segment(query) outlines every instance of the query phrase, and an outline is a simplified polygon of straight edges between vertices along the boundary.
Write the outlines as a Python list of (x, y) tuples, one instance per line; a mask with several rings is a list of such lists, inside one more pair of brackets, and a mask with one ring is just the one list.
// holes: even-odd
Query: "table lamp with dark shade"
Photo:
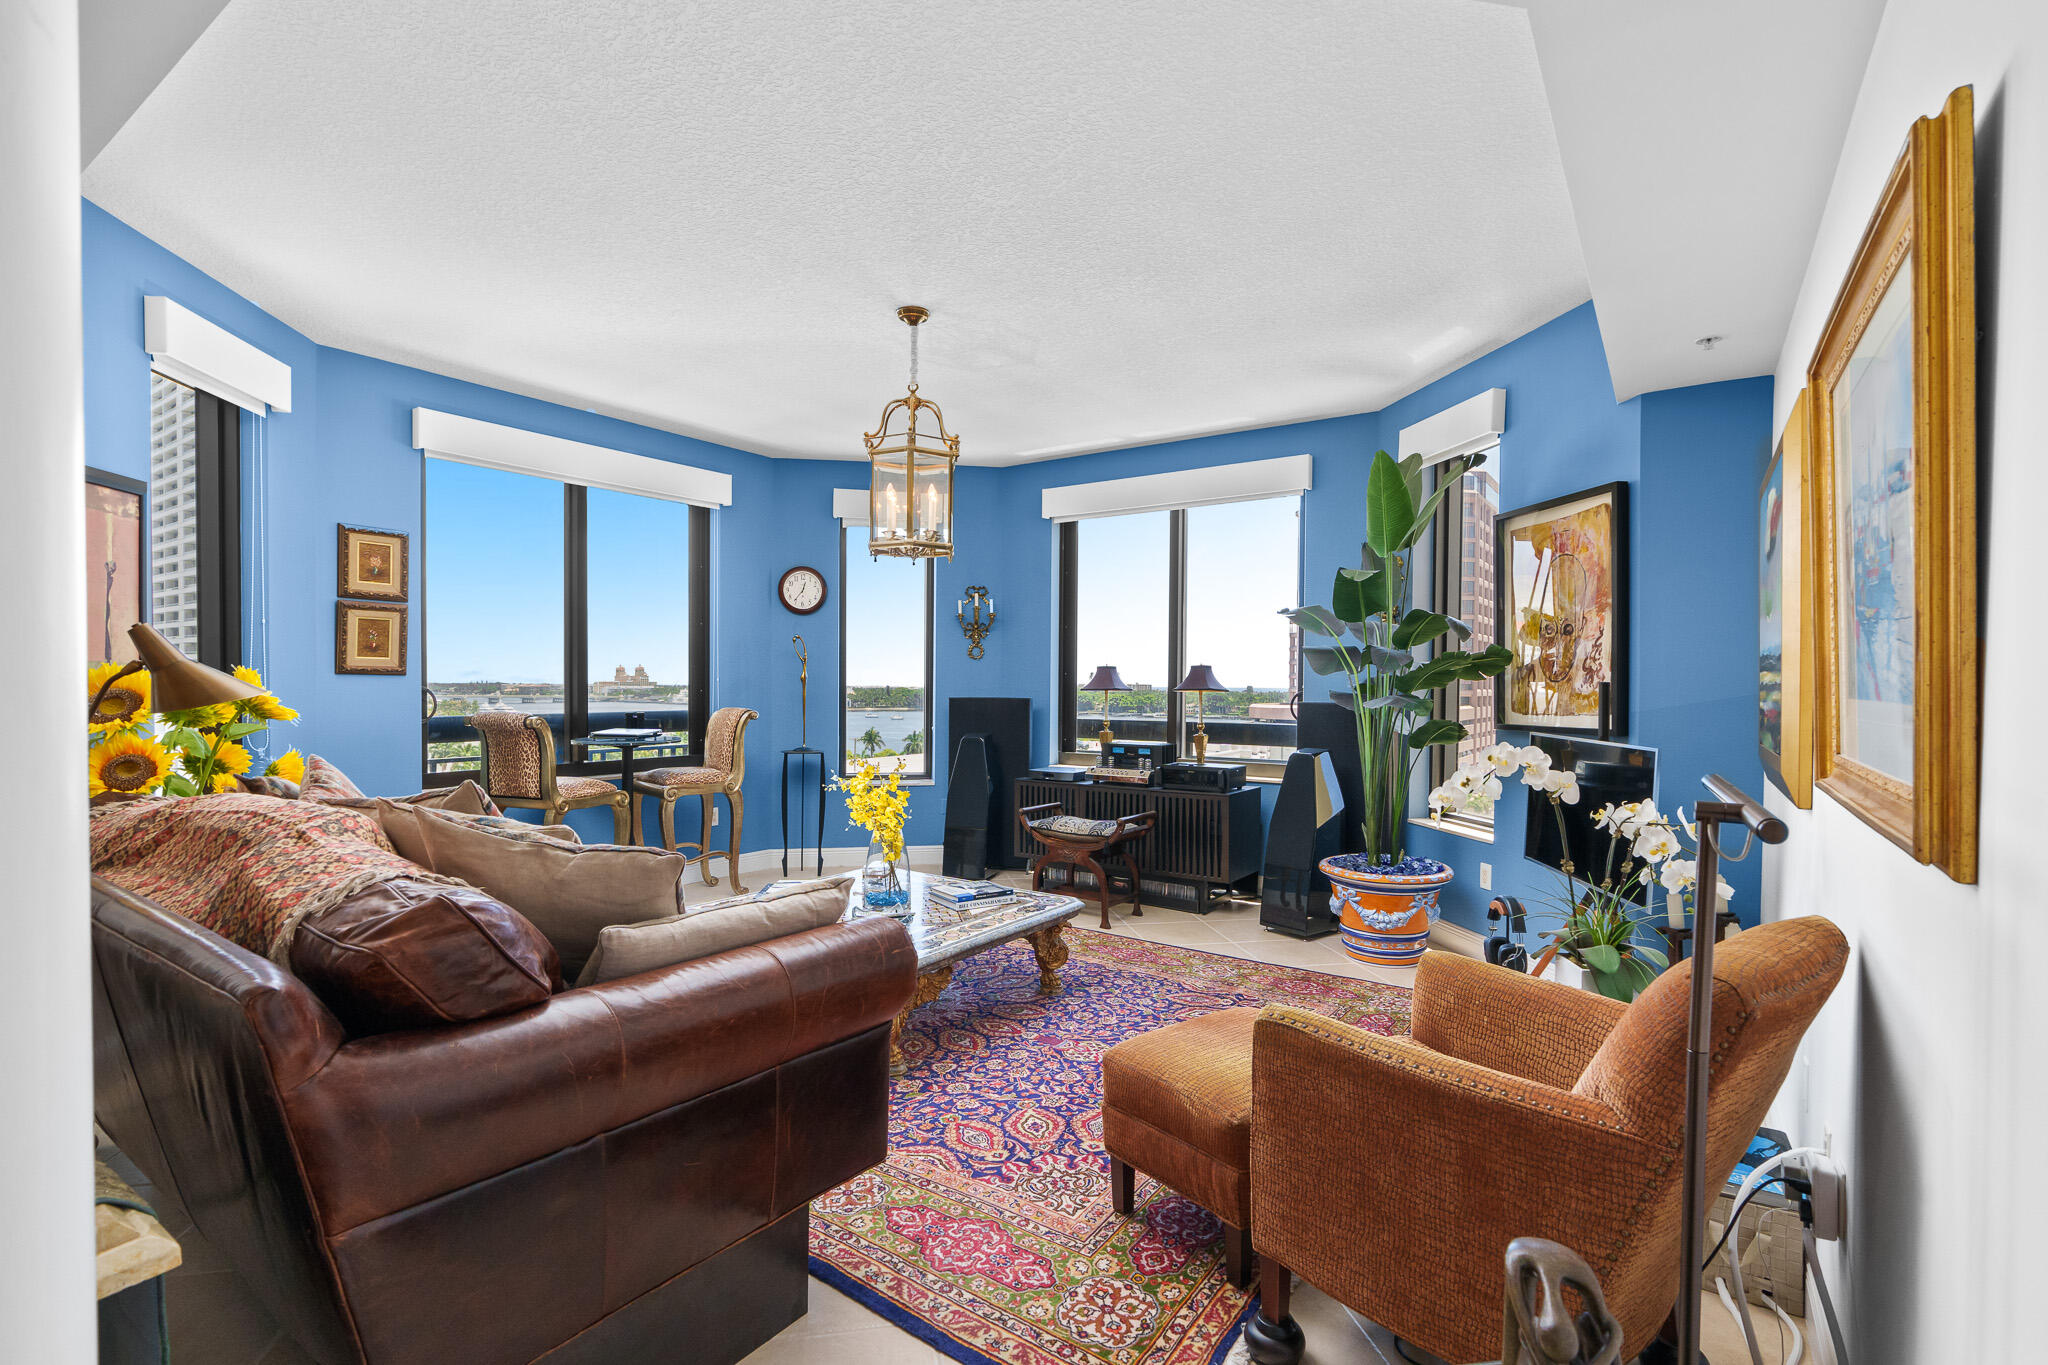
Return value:
[(1105, 665), (1097, 668), (1093, 676), (1083, 685), (1082, 690), (1100, 691), (1103, 695), (1103, 707), (1102, 726), (1098, 737), (1102, 747), (1102, 752), (1106, 757), (1109, 745), (1114, 739), (1108, 720), (1108, 692), (1113, 691), (1126, 691), (1131, 690), (1114, 667)]
[(1207, 693), (1229, 691), (1220, 683), (1209, 664), (1191, 665), (1187, 676), (1175, 690), (1184, 693), (1191, 692), (1197, 695), (1198, 725), (1192, 737), (1192, 746), (1196, 764), (1206, 763), (1207, 738), (1205, 723), (1205, 697)]
[(139, 658), (122, 668), (103, 684), (89, 706), (89, 719), (97, 717), (100, 703), (115, 681), (145, 668), (150, 675), (153, 710), (160, 712), (184, 711), (218, 704), (236, 702), (263, 695), (263, 689), (244, 682), (230, 674), (188, 659), (171, 641), (145, 622), (132, 625), (128, 632)]

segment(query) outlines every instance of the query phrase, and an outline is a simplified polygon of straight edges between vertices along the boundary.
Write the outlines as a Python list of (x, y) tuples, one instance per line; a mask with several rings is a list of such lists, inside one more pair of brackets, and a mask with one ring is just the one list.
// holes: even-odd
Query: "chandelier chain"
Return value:
[(910, 328), (910, 364), (909, 391), (915, 393), (918, 387), (918, 363), (919, 357), (918, 328), (914, 326)]

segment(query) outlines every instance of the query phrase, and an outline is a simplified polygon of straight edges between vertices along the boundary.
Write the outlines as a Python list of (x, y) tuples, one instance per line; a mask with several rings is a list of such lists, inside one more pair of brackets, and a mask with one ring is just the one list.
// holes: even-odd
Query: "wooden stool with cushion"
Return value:
[[(700, 766), (663, 767), (635, 775), (635, 792), (659, 796), (663, 847), (676, 852), (675, 806), (678, 799), (692, 794), (701, 798), (702, 819), (699, 842), (683, 843), (680, 848), (698, 850), (687, 861), (700, 864), (705, 885), (716, 884), (709, 860), (722, 856), (727, 859), (730, 884), (735, 892), (742, 890), (737, 873), (743, 818), (744, 745), (746, 728), (759, 713), (747, 708), (726, 707), (713, 712), (707, 725), (705, 762)], [(731, 818), (727, 848), (719, 851), (710, 846), (716, 795), (725, 794)]]
[[(1084, 869), (1096, 877), (1101, 929), (1110, 929), (1109, 909), (1112, 904), (1130, 903), (1133, 915), (1141, 916), (1140, 873), (1132, 849), (1137, 839), (1150, 832), (1158, 816), (1154, 810), (1107, 820), (1094, 820), (1065, 813), (1056, 802), (1019, 809), (1017, 816), (1025, 834), (1042, 842), (1047, 850), (1032, 862), (1033, 890), (1042, 890), (1044, 876), (1053, 866), (1070, 865)], [(1130, 883), (1127, 891), (1117, 890), (1097, 855), (1111, 856), (1122, 861)]]
[(1133, 1210), (1134, 1172), (1139, 1170), (1210, 1211), (1224, 1223), (1225, 1272), (1233, 1286), (1245, 1286), (1250, 1269), (1252, 1048), (1257, 1009), (1236, 1007), (1169, 1025), (1118, 1043), (1102, 1055), (1104, 1147), (1110, 1157), (1111, 1203), (1119, 1215), (1130, 1216)]
[(541, 810), (543, 824), (560, 825), (567, 811), (609, 805), (613, 813), (615, 844), (629, 843), (631, 827), (631, 797), (612, 782), (590, 777), (558, 777), (553, 732), (543, 717), (515, 711), (483, 711), (469, 717), (467, 723), (481, 735), (481, 786), (500, 807), (521, 807)]

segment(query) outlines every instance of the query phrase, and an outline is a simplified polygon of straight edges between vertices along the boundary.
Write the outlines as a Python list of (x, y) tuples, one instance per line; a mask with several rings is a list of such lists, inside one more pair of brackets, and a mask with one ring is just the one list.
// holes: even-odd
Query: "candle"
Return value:
[(896, 530), (898, 523), (898, 501), (895, 487), (891, 484), (886, 490), (886, 499), (888, 506), (886, 531), (892, 532)]
[(1678, 889), (1667, 890), (1666, 905), (1668, 926), (1674, 928), (1683, 928), (1685, 924), (1685, 911), (1683, 897)]
[(929, 532), (935, 532), (938, 523), (935, 485), (929, 483), (927, 488), (925, 529)]

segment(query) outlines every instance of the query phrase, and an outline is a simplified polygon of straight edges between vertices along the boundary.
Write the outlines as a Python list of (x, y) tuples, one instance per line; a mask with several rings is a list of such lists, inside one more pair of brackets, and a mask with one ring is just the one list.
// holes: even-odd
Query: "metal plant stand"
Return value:
[[(823, 824), (825, 816), (825, 754), (814, 748), (803, 746), (782, 751), (781, 804), (783, 837), (782, 875), (789, 875), (789, 857), (792, 846), (797, 850), (799, 874), (803, 871), (805, 851), (813, 842), (805, 838), (805, 810), (809, 794), (803, 787), (812, 782), (811, 758), (815, 758), (817, 818), (815, 845), (818, 877), (823, 874)], [(790, 836), (789, 810), (791, 791), (791, 760), (796, 759), (798, 818), (794, 843)]]

